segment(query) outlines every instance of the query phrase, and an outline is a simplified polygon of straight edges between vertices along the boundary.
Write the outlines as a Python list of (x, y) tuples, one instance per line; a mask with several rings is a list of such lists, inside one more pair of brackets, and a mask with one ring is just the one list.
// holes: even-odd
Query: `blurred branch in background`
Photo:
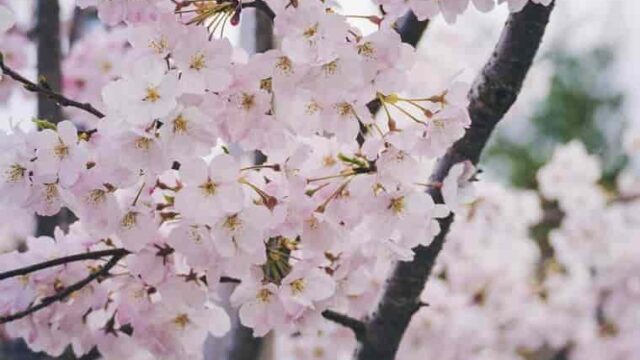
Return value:
[[(62, 50), (60, 5), (58, 0), (37, 0), (36, 24), (34, 34), (37, 41), (37, 72), (38, 76), (35, 86), (49, 91), (36, 91), (38, 95), (38, 102), (37, 115), (39, 119), (45, 119), (53, 123), (57, 123), (64, 119), (61, 105), (66, 106), (63, 101), (50, 94), (62, 94)], [(0, 360), (47, 360), (52, 358), (44, 354), (32, 352), (21, 339), (15, 340), (0, 341)], [(36, 234), (52, 236), (56, 226), (66, 227), (73, 221), (73, 215), (65, 208), (58, 215), (47, 217), (38, 215)], [(84, 31), (88, 22), (95, 14), (88, 11), (81, 10), (75, 14), (70, 32), (69, 45), (79, 38)], [(76, 359), (70, 348), (57, 359), (64, 360)], [(99, 355), (95, 350), (79, 359), (84, 360), (98, 359)]]
[[(58, 0), (37, 0), (37, 20), (35, 31), (37, 42), (37, 63), (38, 77), (37, 84), (58, 92), (61, 88), (61, 60), (60, 37), (60, 9)], [(0, 343), (0, 358), (10, 360), (42, 360), (51, 358), (45, 355), (31, 352), (22, 339), (17, 340), (8, 340)], [(38, 93), (38, 118), (47, 119), (52, 122), (58, 122), (62, 120), (62, 111), (56, 102), (42, 93)], [(55, 227), (58, 223), (58, 216), (46, 217), (39, 216), (37, 220), (37, 235), (52, 235)]]
[[(58, 0), (38, 0), (37, 4), (37, 23), (36, 27), (37, 41), (37, 60), (38, 82), (47, 86), (58, 93), (61, 89), (62, 80), (61, 65), (62, 58), (61, 51), (60, 29), (61, 27), (60, 18), (60, 8)], [(42, 94), (38, 94), (38, 117), (56, 123), (62, 120), (62, 111), (56, 102)]]
[[(601, 46), (583, 53), (575, 54), (562, 49), (552, 50), (547, 56), (553, 66), (553, 73), (548, 94), (528, 121), (527, 132), (522, 139), (513, 138), (502, 132), (495, 137), (487, 151), (484, 159), (489, 167), (506, 169), (506, 177), (512, 186), (528, 189), (538, 189), (536, 175), (540, 168), (549, 161), (555, 148), (572, 140), (577, 139), (585, 145), (589, 153), (600, 156), (604, 170), (601, 185), (611, 191), (615, 190), (617, 177), (628, 161), (621, 145), (625, 121), (622, 109), (624, 98), (622, 92), (610, 85), (614, 83), (611, 69), (614, 59), (613, 49), (607, 46)], [(564, 215), (557, 202), (540, 199), (544, 213), (541, 222), (531, 228), (531, 235), (535, 240), (541, 252), (540, 276), (544, 275), (545, 267), (553, 262), (554, 254), (549, 237), (552, 231), (560, 226)]]
[(74, 11), (69, 32), (69, 48), (88, 30), (92, 23), (97, 22), (97, 13), (96, 9), (92, 8), (88, 8), (82, 9), (76, 6), (74, 9)]
[(589, 153), (598, 155), (603, 162), (605, 175), (602, 180), (602, 185), (610, 189), (614, 187), (616, 176), (625, 165), (626, 159), (621, 148), (621, 137), (624, 125), (622, 110), (624, 99), (621, 91), (610, 86), (613, 82), (611, 67), (614, 59), (613, 50), (605, 45), (582, 54), (573, 54), (561, 49), (552, 50), (548, 57), (552, 63), (554, 71), (551, 81), (548, 95), (536, 109), (529, 121), (527, 132), (522, 138), (513, 138), (502, 132), (494, 139), (487, 151), (485, 158), (492, 167), (506, 167), (509, 180), (513, 186), (530, 189), (537, 189), (536, 174), (540, 167), (549, 160), (555, 146), (577, 139), (584, 143)]
[[(57, 93), (61, 91), (62, 80), (61, 63), (62, 59), (60, 34), (61, 30), (60, 7), (58, 0), (37, 0), (37, 22), (36, 27), (37, 49), (37, 62), (38, 84)], [(39, 91), (38, 96), (38, 108), (37, 115), (39, 119), (45, 119), (55, 124), (61, 121), (63, 116), (61, 107), (55, 101)], [(38, 216), (36, 235), (43, 235), (52, 236), (56, 226), (68, 224), (69, 212), (63, 209), (59, 214), (52, 216)]]
[[(603, 176), (600, 184), (607, 190), (615, 192), (617, 177), (627, 164), (627, 158), (621, 146), (623, 133), (626, 122), (622, 109), (625, 100), (622, 91), (612, 86), (615, 82), (613, 76), (614, 51), (608, 44), (580, 53), (571, 53), (563, 49), (553, 49), (547, 56), (553, 67), (548, 94), (537, 107), (527, 124), (527, 131), (521, 139), (501, 132), (492, 142), (484, 158), (490, 167), (506, 169), (506, 177), (513, 187), (538, 190), (536, 175), (539, 169), (549, 161), (556, 147), (576, 139), (585, 145), (589, 153), (596, 155), (600, 158), (603, 168)], [(530, 229), (531, 235), (540, 249), (541, 259), (537, 273), (542, 283), (549, 270), (559, 266), (550, 239), (552, 231), (560, 227), (565, 216), (557, 201), (550, 201), (541, 197), (543, 216), (541, 221)], [(569, 360), (570, 348), (565, 348), (555, 352), (550, 351), (533, 354), (532, 359)]]

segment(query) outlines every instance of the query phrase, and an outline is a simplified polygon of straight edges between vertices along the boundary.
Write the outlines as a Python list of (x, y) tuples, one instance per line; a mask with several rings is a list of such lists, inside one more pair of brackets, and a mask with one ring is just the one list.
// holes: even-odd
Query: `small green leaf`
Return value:
[(57, 126), (49, 121), (45, 119), (39, 119), (35, 118), (31, 120), (37, 127), (38, 130), (50, 129), (55, 131), (57, 130)]

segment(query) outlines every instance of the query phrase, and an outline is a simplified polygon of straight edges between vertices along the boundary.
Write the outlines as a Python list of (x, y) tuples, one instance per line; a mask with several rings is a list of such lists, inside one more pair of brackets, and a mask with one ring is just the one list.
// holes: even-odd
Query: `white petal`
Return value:
[(211, 305), (206, 314), (209, 333), (210, 332), (213, 336), (220, 337), (224, 335), (229, 331), (231, 326), (230, 319), (228, 315), (224, 309), (219, 306), (215, 305)]
[(4, 33), (5, 32), (11, 28), (15, 23), (15, 18), (13, 12), (8, 8), (6, 6), (0, 5), (0, 34)]
[(77, 130), (75, 126), (71, 121), (66, 120), (58, 123), (57, 127), (58, 135), (63, 142), (68, 145), (75, 145), (77, 142)]
[(185, 162), (181, 166), (179, 171), (181, 180), (188, 185), (193, 186), (198, 186), (206, 182), (208, 177), (208, 170), (206, 162), (200, 158), (194, 158), (193, 160)]
[(226, 154), (222, 154), (213, 158), (209, 166), (212, 177), (218, 181), (225, 182), (235, 181), (237, 179), (240, 170), (238, 162), (231, 156)]

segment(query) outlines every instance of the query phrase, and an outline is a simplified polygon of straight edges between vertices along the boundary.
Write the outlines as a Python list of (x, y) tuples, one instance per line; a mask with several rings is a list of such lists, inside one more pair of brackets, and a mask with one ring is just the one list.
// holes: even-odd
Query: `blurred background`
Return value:
[[(640, 2), (625, 0), (592, 1), (584, 0), (560, 0), (557, 4), (545, 42), (527, 79), (519, 99), (500, 126), (484, 154), (481, 164), (482, 180), (495, 182), (518, 189), (537, 190), (539, 185), (535, 174), (552, 156), (557, 146), (576, 140), (582, 142), (589, 153), (598, 156), (604, 171), (599, 185), (615, 193), (622, 175), (640, 172), (640, 140), (640, 117), (636, 116), (640, 109)], [(489, 13), (481, 13), (471, 7), (453, 26), (440, 18), (433, 20), (419, 45), (423, 72), (417, 73), (415, 87), (429, 81), (432, 74), (472, 82), (493, 49), (508, 13), (504, 5)], [(16, 125), (25, 128), (33, 126), (30, 120), (38, 115), (37, 99), (16, 87), (6, 90), (7, 78), (0, 81), (0, 128), (7, 129)], [(26, 237), (36, 233), (36, 220), (16, 209), (0, 207), (0, 216), (7, 221), (0, 222), (0, 252), (13, 250), (20, 247)], [(94, 12), (74, 9), (74, 0), (61, 0), (60, 24), (63, 39), (68, 39), (73, 31), (90, 35), (99, 25)], [(30, 353), (20, 341), (6, 340), (0, 343), (0, 360), (27, 359), (49, 359), (43, 355)], [(22, 27), (26, 29), (33, 25), (38, 3), (34, 0), (9, 0), (4, 2), (16, 9)], [(242, 30), (235, 29), (227, 33), (234, 42), (243, 44), (250, 52), (255, 46), (253, 39), (256, 23), (251, 14), (246, 14)], [(31, 79), (36, 78), (37, 47), (29, 42), (20, 47), (24, 58), (24, 74)], [(377, 9), (365, 0), (341, 0), (345, 13), (369, 15)], [(81, 40), (62, 40), (62, 70), (76, 44), (83, 44)], [(557, 224), (543, 224), (532, 229), (535, 239), (542, 241)], [(0, 49), (6, 56), (15, 46), (9, 37), (0, 37)], [(353, 20), (366, 31), (371, 31), (373, 25)], [(209, 354), (209, 359), (216, 359), (215, 354)], [(68, 353), (62, 358), (73, 359)], [(62, 72), (62, 85), (66, 75)]]

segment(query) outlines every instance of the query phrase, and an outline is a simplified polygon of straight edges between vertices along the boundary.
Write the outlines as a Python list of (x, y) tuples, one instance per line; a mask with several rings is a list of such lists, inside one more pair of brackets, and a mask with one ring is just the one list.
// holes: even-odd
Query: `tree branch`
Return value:
[(71, 285), (54, 295), (46, 297), (39, 303), (37, 305), (33, 305), (22, 311), (6, 316), (0, 317), (0, 324), (2, 324), (23, 318), (59, 301), (61, 301), (65, 299), (73, 293), (81, 289), (88, 284), (102, 276), (104, 276), (127, 254), (119, 254), (113, 256), (100, 270), (93, 272), (85, 278)]
[[(60, 31), (61, 31), (60, 11), (59, 0), (37, 0), (37, 20), (34, 33), (37, 46), (37, 84), (53, 92), (62, 90), (62, 73), (61, 64), (62, 60)], [(36, 235), (53, 236), (55, 226), (68, 227), (71, 217), (69, 209), (63, 208), (59, 213), (51, 216), (44, 216), (36, 215), (37, 220)], [(41, 92), (37, 92), (37, 118), (45, 119), (55, 124), (63, 120), (63, 110), (48, 96)]]
[[(439, 160), (431, 177), (431, 183), (438, 183), (443, 181), (452, 166), (467, 159), (477, 164), (481, 153), (494, 128), (515, 101), (541, 42), (554, 4), (547, 7), (530, 3), (521, 12), (510, 15), (494, 52), (482, 71), (469, 94), (470, 103), (468, 109), (473, 122), (463, 137), (450, 148), (444, 157)], [(394, 358), (405, 331), (413, 315), (420, 307), (420, 296), (443, 245), (454, 216), (450, 214), (447, 218), (440, 220), (441, 231), (429, 246), (420, 246), (414, 249), (416, 257), (410, 262), (399, 262), (388, 279), (384, 293), (373, 316), (366, 324), (366, 339), (361, 342), (355, 358), (359, 360), (390, 360)], [(433, 187), (428, 191), (437, 203), (444, 203), (439, 188)]]
[(221, 284), (222, 283), (230, 283), (237, 284), (241, 283), (241, 279), (240, 281), (239, 279), (226, 276), (221, 276), (219, 280)]
[(0, 56), (0, 68), (1, 72), (14, 80), (22, 84), (27, 91), (33, 92), (44, 95), (46, 97), (55, 101), (59, 106), (68, 107), (74, 107), (90, 113), (99, 118), (103, 118), (105, 115), (94, 107), (89, 103), (81, 103), (68, 98), (63, 95), (52, 90), (46, 84), (37, 84), (27, 79), (12, 69), (4, 63), (2, 56)]
[(425, 20), (421, 21), (417, 19), (417, 18), (413, 12), (409, 12), (404, 17), (398, 31), (401, 36), (402, 42), (406, 43), (416, 48), (429, 24), (429, 20)]
[[(37, 41), (37, 60), (38, 82), (53, 91), (60, 91), (62, 84), (62, 77), (61, 64), (62, 60), (60, 34), (61, 27), (60, 16), (60, 8), (58, 0), (37, 0), (37, 23), (36, 27)], [(62, 120), (62, 111), (45, 93), (38, 93), (38, 117), (56, 123)]]
[(100, 259), (100, 258), (108, 256), (125, 256), (131, 252), (121, 248), (116, 249), (113, 249), (77, 254), (64, 257), (58, 258), (24, 267), (22, 268), (0, 273), (0, 281), (13, 277), (25, 275), (48, 268), (66, 264), (79, 261)]
[(256, 360), (260, 358), (263, 351), (265, 338), (261, 337), (254, 337), (252, 329), (243, 325), (238, 321), (229, 334), (230, 340), (225, 359), (230, 360)]
[[(86, 260), (96, 260), (107, 256), (111, 256), (111, 260), (98, 271), (94, 272), (84, 279), (64, 289), (55, 295), (44, 298), (39, 304), (32, 306), (25, 310), (8, 316), (0, 317), (0, 324), (9, 322), (23, 318), (56, 302), (63, 300), (74, 292), (79, 290), (93, 281), (107, 274), (109, 270), (115, 266), (119, 260), (130, 254), (128, 250), (120, 248), (111, 249), (72, 255), (51, 260), (2, 273), (0, 273), (0, 281), (10, 278), (29, 274), (41, 270), (74, 262)], [(240, 280), (231, 277), (223, 276), (219, 278), (221, 283), (240, 283)]]
[(355, 335), (357, 340), (361, 342), (365, 340), (366, 330), (365, 323), (359, 320), (337, 312), (330, 310), (326, 310), (322, 312), (322, 316), (326, 319), (348, 328), (352, 330)]
[[(71, 255), (54, 259), (5, 272), (0, 273), (0, 281), (13, 277), (25, 275), (48, 268), (63, 265), (74, 262), (89, 260), (95, 260), (109, 256), (116, 256), (123, 257), (132, 253), (124, 248), (116, 248), (114, 249), (102, 250)], [(218, 279), (220, 283), (231, 283), (238, 284), (241, 282), (239, 279), (227, 276), (222, 276)]]
[(255, 0), (255, 1), (247, 3), (242, 3), (241, 5), (243, 9), (246, 8), (254, 8), (261, 11), (272, 21), (274, 20), (276, 15), (275, 14), (273, 10), (269, 7), (269, 5), (262, 0)]

